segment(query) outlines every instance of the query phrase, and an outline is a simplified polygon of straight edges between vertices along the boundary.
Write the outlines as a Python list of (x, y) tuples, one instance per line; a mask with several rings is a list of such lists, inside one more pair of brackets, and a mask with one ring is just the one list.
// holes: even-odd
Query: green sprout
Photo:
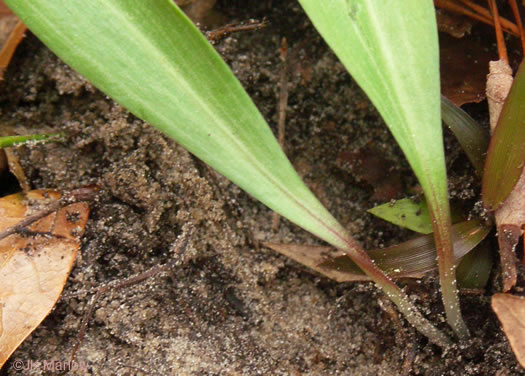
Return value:
[(65, 133), (59, 132), (61, 133), (41, 134), (30, 135), (24, 136), (25, 135), (12, 136), (8, 136), (0, 137), (0, 148), (4, 148), (21, 145), (33, 143), (39, 143), (52, 142), (61, 140), (65, 138)]

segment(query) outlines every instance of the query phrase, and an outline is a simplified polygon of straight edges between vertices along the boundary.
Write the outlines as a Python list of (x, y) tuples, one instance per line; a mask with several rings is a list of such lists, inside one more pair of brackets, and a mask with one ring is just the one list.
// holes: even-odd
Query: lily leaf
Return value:
[[(429, 234), (433, 232), (432, 221), (431, 216), (426, 201), (422, 199), (403, 198), (405, 199), (396, 200), (380, 205), (368, 210), (368, 212), (384, 220), (399, 226), (407, 228), (415, 232), (425, 234)], [(465, 220), (465, 216), (460, 209), (451, 205), (451, 215), (452, 223), (457, 223)]]
[(314, 25), (379, 111), (408, 160), (423, 189), (431, 213), (435, 238), (437, 246), (441, 285), (448, 323), (460, 337), (466, 337), (469, 333), (461, 317), (457, 292), (450, 227), (451, 223), (449, 206), (440, 109), (439, 53), (435, 12), (432, 0), (375, 1), (365, 0), (299, 0)]
[(368, 210), (368, 212), (378, 217), (401, 227), (404, 227), (416, 232), (424, 234), (429, 234), (433, 232), (431, 217), (426, 202), (423, 200), (416, 201), (410, 198), (406, 198), (379, 205), (373, 208)]
[(478, 176), (482, 176), (486, 153), (488, 148), (490, 137), (487, 131), (482, 128), (474, 119), (459, 107), (445, 97), (441, 95), (442, 115), (443, 121), (450, 129), (454, 134), (474, 167)]
[(491, 249), (487, 242), (485, 242), (480, 244), (474, 249), (463, 257), (457, 268), (457, 277), (459, 288), (470, 289), (484, 289), (489, 279), (493, 264), (492, 259), (492, 254)]
[(515, 186), (521, 176), (525, 163), (525, 63), (522, 62), (503, 108), (489, 146), (484, 170), (482, 188), (482, 197), (484, 205), (491, 210), (496, 210), (508, 196)]
[(275, 211), (348, 254), (385, 292), (396, 304), (414, 326), (437, 344), (445, 346), (451, 342), (418, 312), (411, 300), (383, 273), (305, 186), (287, 159), (266, 123), (229, 68), (199, 31), (171, 0), (6, 0), (7, 4), (28, 27), (34, 33), (60, 57), (99, 88), (137, 116), (163, 131), (205, 162)]
[(172, 1), (104, 0), (55, 0), (19, 1), (6, 2), (11, 8), (38, 37), (74, 69), (81, 73), (100, 89), (142, 119), (147, 121), (176, 140), (194, 154), (274, 210), (327, 241), (342, 247), (348, 246), (341, 238), (345, 232), (302, 182), (281, 149), (271, 131), (255, 106), (229, 68), (193, 24)]

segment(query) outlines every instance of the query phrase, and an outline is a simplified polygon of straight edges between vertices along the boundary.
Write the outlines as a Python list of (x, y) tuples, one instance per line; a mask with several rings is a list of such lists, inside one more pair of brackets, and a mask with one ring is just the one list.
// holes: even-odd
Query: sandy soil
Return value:
[[(496, 272), (485, 294), (461, 298), (473, 339), (444, 353), (391, 313), (391, 306), (372, 284), (338, 284), (260, 246), (261, 241), (320, 244), (315, 238), (283, 219), (277, 232), (271, 229), (272, 212), (237, 188), (173, 142), (104, 96), (60, 61), (32, 35), (22, 43), (0, 89), (2, 125), (21, 132), (67, 131), (68, 137), (65, 142), (18, 148), (18, 155), (33, 188), (69, 189), (93, 183), (101, 188), (100, 198), (94, 203), (81, 251), (63, 296), (53, 312), (12, 357), (2, 374), (55, 374), (36, 364), (33, 372), (18, 373), (12, 368), (13, 360), (41, 362), (52, 359), (67, 361), (77, 340), (80, 323), (95, 287), (113, 280), (125, 278), (171, 260), (170, 248), (186, 222), (192, 221), (197, 228), (184, 257), (169, 275), (163, 274), (133, 286), (109, 292), (100, 299), (76, 358), (84, 375), (516, 375), (525, 374), (518, 365), (490, 307), (490, 294), (499, 286)], [(319, 37), (295, 1), (251, 1), (249, 7), (241, 0), (219, 2), (217, 9), (221, 23), (267, 17), (272, 24), (261, 31), (234, 35), (216, 45), (270, 124), (275, 128), (279, 81), (279, 45), (284, 35), (296, 57), (290, 62), (287, 148), (289, 157), (312, 190), (367, 249), (391, 245), (411, 235), (370, 215), (365, 211), (387, 197), (400, 198), (417, 191), (417, 183), (395, 143), (373, 107)], [(380, 154), (395, 179), (387, 184), (389, 192), (379, 191), (358, 167), (341, 163), (341, 152)], [(435, 275), (418, 282), (406, 283), (406, 288), (432, 320), (445, 328)], [(451, 180), (457, 182), (455, 195), (472, 204), (480, 190), (463, 157), (453, 152)], [(447, 136), (447, 150), (460, 148)]]

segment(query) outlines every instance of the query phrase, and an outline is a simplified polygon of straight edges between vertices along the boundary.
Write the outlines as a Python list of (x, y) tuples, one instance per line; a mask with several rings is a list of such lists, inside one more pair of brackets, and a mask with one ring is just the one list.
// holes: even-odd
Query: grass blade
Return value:
[(325, 209), (302, 182), (283, 153), (264, 120), (228, 67), (186, 16), (169, 0), (7, 0), (6, 2), (33, 32), (60, 57), (104, 92), (135, 114), (163, 131), (211, 166), (272, 209), (348, 254), (385, 292), (397, 305), (411, 323), (434, 342), (444, 346), (449, 344), (448, 339), (432, 325), (422, 317), (408, 297), (382, 272), (336, 220)]
[(0, 137), (0, 148), (5, 148), (13, 146), (25, 144), (33, 142), (33, 143), (40, 142), (48, 142), (59, 141), (65, 137), (65, 133), (54, 133), (50, 134), (41, 134), (22, 136), (24, 135), (12, 136), (8, 136)]
[(439, 54), (435, 11), (431, 0), (376, 1), (362, 0), (333, 0), (329, 1), (299, 0), (314, 25), (379, 111), (407, 158), (423, 189), (431, 213), (435, 240), (437, 244), (441, 285), (447, 320), (457, 335), (463, 338), (468, 336), (468, 330), (462, 319), (457, 292), (450, 227), (451, 223), (448, 196), (440, 111)]

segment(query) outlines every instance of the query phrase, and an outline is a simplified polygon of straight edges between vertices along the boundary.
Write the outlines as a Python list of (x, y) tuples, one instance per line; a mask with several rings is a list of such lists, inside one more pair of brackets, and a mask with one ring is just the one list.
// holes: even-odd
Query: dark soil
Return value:
[[(78, 374), (111, 375), (523, 375), (490, 307), (490, 295), (497, 287), (497, 272), (483, 295), (462, 296), (462, 305), (473, 339), (444, 352), (427, 341), (393, 312), (389, 302), (372, 284), (338, 284), (260, 246), (260, 241), (321, 244), (317, 239), (282, 218), (278, 231), (272, 231), (272, 212), (184, 150), (180, 146), (120, 107), (67, 67), (32, 35), (21, 44), (0, 88), (2, 126), (13, 127), (18, 133), (67, 132), (68, 138), (64, 142), (18, 148), (19, 159), (33, 188), (70, 189), (93, 183), (101, 188), (100, 198), (93, 204), (82, 248), (63, 295), (53, 312), (13, 355), (3, 372), (10, 375), (18, 374), (12, 367), (14, 360), (41, 362), (52, 359), (67, 362), (76, 342), (81, 321), (95, 287), (117, 279), (123, 279), (169, 261), (174, 255), (169, 251), (184, 224), (190, 221), (197, 226), (183, 261), (173, 269), (172, 278), (163, 274), (134, 286), (112, 291), (99, 300), (85, 337), (77, 353), (77, 360), (88, 367)], [(271, 126), (276, 126), (280, 67), (279, 49), (281, 37), (286, 37), (292, 53), (286, 142), (288, 155), (305, 181), (327, 207), (367, 249), (395, 244), (411, 235), (366, 213), (368, 208), (392, 198), (401, 198), (418, 191), (417, 183), (399, 149), (377, 113), (315, 31), (296, 1), (239, 1), (220, 1), (216, 8), (222, 23), (267, 17), (271, 26), (259, 31), (234, 35), (216, 45)], [(406, 288), (431, 320), (446, 329), (434, 274), (421, 281), (406, 283)], [(449, 161), (455, 196), (472, 205), (479, 193), (478, 184), (462, 155), (455, 153)], [(398, 177), (392, 180), (375, 182), (358, 166), (347, 166), (341, 155), (379, 156), (382, 173)], [(459, 146), (447, 135), (447, 150), (458, 150)], [(54, 374), (37, 365), (31, 374)]]

